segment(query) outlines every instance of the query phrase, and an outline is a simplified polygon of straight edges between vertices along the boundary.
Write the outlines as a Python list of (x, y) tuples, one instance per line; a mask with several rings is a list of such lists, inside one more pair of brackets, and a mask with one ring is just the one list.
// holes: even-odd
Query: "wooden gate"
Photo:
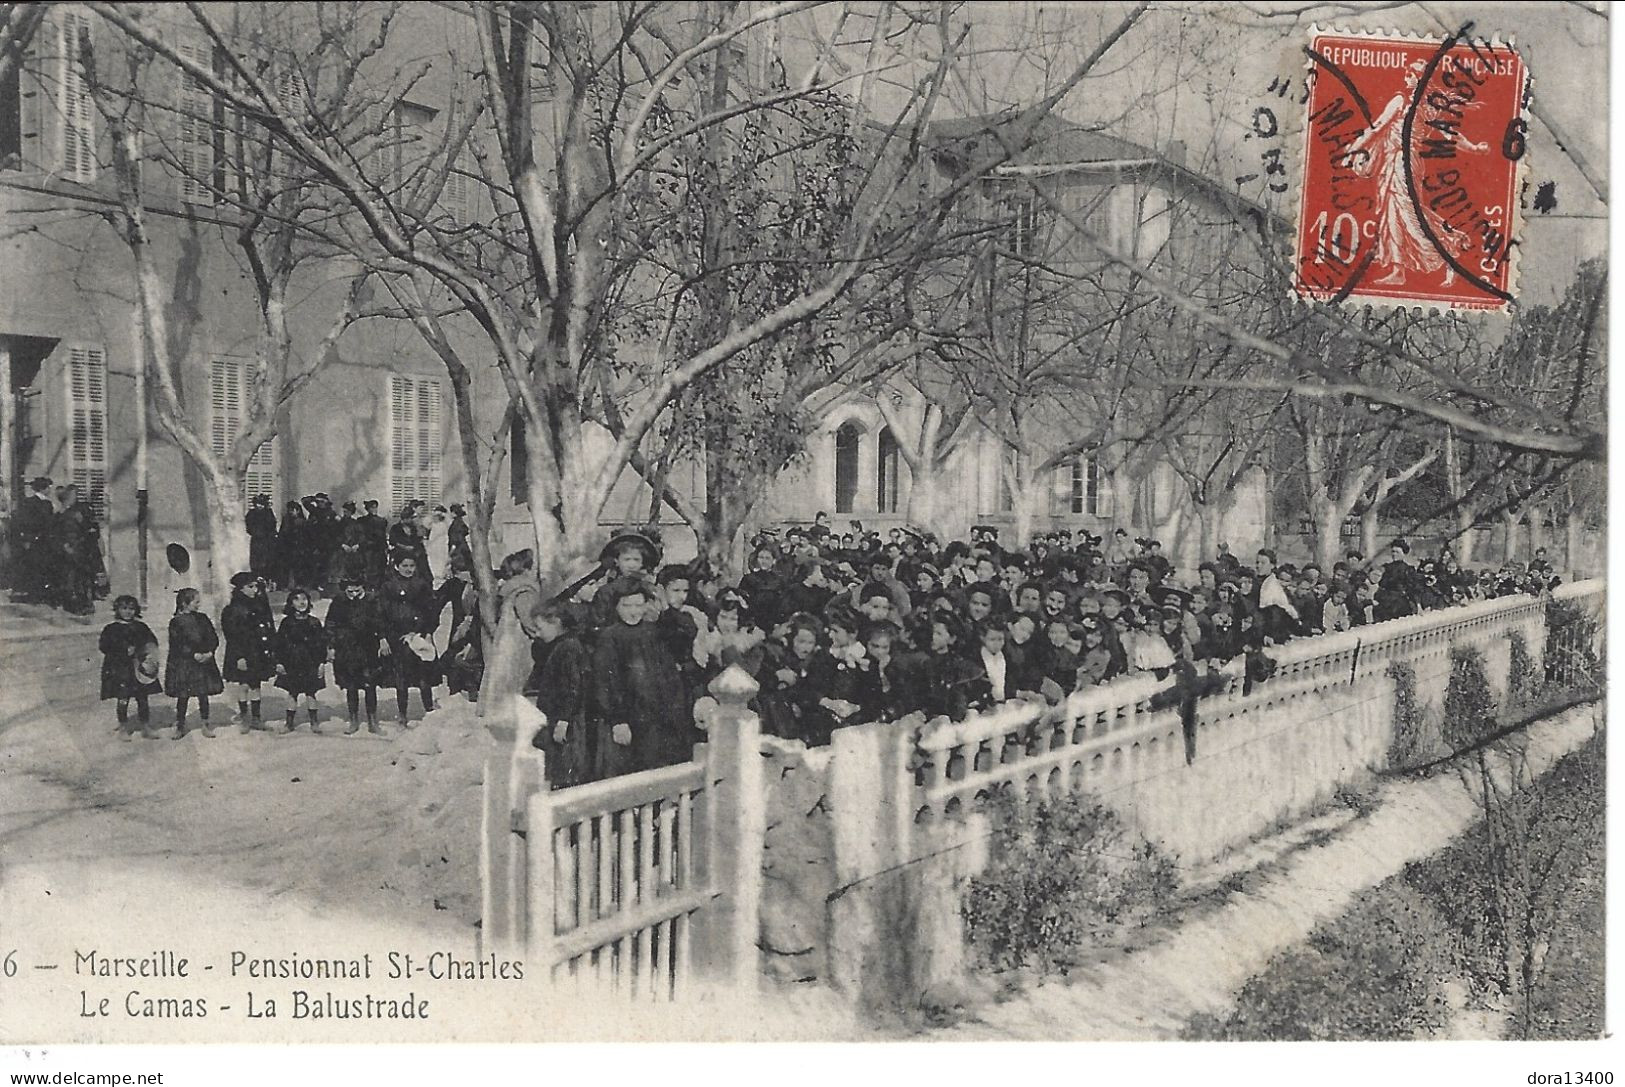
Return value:
[(634, 998), (670, 1000), (692, 993), (697, 985), (754, 986), (765, 810), (759, 720), (746, 706), (757, 685), (744, 671), (732, 667), (711, 685), (719, 707), (708, 726), (708, 739), (688, 762), (556, 791), (547, 790), (543, 758), (528, 742), (546, 719), (520, 700), (505, 723), (490, 730), (512, 746), (487, 757), (482, 836), (482, 946), (522, 956), (532, 971), (546, 971), (555, 984), (612, 989)]

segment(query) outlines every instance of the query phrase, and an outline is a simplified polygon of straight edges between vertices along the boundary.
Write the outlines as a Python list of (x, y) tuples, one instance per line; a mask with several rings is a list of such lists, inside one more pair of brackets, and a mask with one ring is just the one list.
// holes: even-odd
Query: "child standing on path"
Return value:
[(368, 733), (379, 734), (377, 683), (380, 667), (379, 659), (387, 645), (378, 608), (359, 579), (350, 578), (343, 581), (342, 594), (331, 602), (327, 614), (326, 632), (330, 643), (335, 684), (345, 691), (348, 716), (347, 735), (354, 735), (359, 729), (359, 716), (364, 695)]
[(252, 573), (244, 571), (232, 576), (232, 597), (222, 611), (221, 628), (225, 638), (225, 667), (223, 677), (237, 685), (240, 731), (245, 733), (261, 726), (261, 683), (274, 674), (275, 624), (264, 601), (260, 582)]
[(148, 696), (158, 691), (156, 660), (157, 640), (150, 628), (139, 619), (141, 608), (134, 596), (121, 595), (113, 601), (115, 621), (107, 625), (100, 634), (99, 647), (103, 657), (100, 678), (100, 696), (102, 700), (115, 699), (119, 734), (126, 743), (133, 738), (133, 730), (128, 727), (128, 703), (133, 699), (136, 704), (137, 718), (144, 736), (149, 739), (157, 738), (151, 728)]
[(169, 651), (164, 684), (165, 693), (177, 699), (177, 715), (174, 739), (181, 739), (186, 733), (187, 703), (196, 697), (204, 735), (212, 739), (215, 734), (209, 722), (209, 696), (223, 693), (223, 682), (214, 654), (219, 645), (218, 633), (208, 616), (199, 611), (200, 593), (193, 587), (177, 592), (176, 613), (168, 626)]
[(296, 726), (296, 703), (303, 703), (313, 733), (320, 734), (316, 693), (326, 685), (321, 671), (328, 658), (328, 637), (321, 622), (312, 615), (310, 595), (305, 589), (295, 588), (289, 593), (284, 610), (285, 617), (277, 636), (275, 648), (275, 685), (287, 692), (292, 700), (286, 712), (286, 730), (292, 732)]

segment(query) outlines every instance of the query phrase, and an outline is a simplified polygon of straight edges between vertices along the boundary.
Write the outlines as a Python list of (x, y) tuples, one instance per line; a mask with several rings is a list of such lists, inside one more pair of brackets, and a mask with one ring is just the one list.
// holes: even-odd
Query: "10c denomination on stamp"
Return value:
[(1472, 37), (1470, 25), (1444, 41), (1334, 33), (1314, 33), (1309, 46), (1310, 80), (1305, 131), (1304, 178), (1296, 232), (1295, 285), (1300, 296), (1320, 300), (1442, 305), (1450, 308), (1501, 309), (1513, 300), (1516, 289), (1516, 226), (1525, 138), (1524, 110), (1527, 75), (1522, 60), (1509, 44)]

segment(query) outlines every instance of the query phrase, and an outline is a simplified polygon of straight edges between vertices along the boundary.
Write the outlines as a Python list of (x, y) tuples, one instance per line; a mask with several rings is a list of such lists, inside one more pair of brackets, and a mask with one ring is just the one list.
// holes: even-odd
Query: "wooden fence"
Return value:
[(709, 723), (708, 742), (697, 746), (692, 761), (556, 791), (547, 788), (542, 754), (529, 741), (546, 719), (522, 704), (493, 733), (509, 747), (487, 759), (482, 837), (482, 942), (485, 948), (522, 955), (531, 970), (545, 971), (555, 983), (614, 990), (635, 998), (669, 1000), (705, 985), (751, 988), (757, 977), (756, 949), (765, 807), (758, 717), (745, 707), (757, 687), (744, 671), (732, 667), (711, 686), (719, 707)]

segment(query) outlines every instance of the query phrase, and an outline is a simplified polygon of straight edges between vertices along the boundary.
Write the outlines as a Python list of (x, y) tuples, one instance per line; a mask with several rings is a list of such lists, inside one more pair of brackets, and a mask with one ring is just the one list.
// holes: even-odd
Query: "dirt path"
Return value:
[[(1398, 871), (1405, 863), (1439, 850), (1471, 825), (1477, 807), (1453, 774), (1387, 783), (1380, 793), (1378, 809), (1320, 843), (1303, 848), (1259, 885), (1184, 924), (1153, 945), (1076, 971), (1065, 980), (1043, 983), (1001, 1003), (976, 1009), (969, 1020), (927, 1034), (933, 1040), (1167, 1040), (1177, 1038), (1185, 1022), (1198, 1013), (1222, 1014), (1244, 982), (1263, 967), (1274, 954), (1307, 936), (1314, 927), (1341, 914), (1356, 895)], [(1528, 734), (1531, 768), (1537, 775), (1589, 738), (1602, 721), (1604, 706), (1580, 706), (1531, 727)]]

